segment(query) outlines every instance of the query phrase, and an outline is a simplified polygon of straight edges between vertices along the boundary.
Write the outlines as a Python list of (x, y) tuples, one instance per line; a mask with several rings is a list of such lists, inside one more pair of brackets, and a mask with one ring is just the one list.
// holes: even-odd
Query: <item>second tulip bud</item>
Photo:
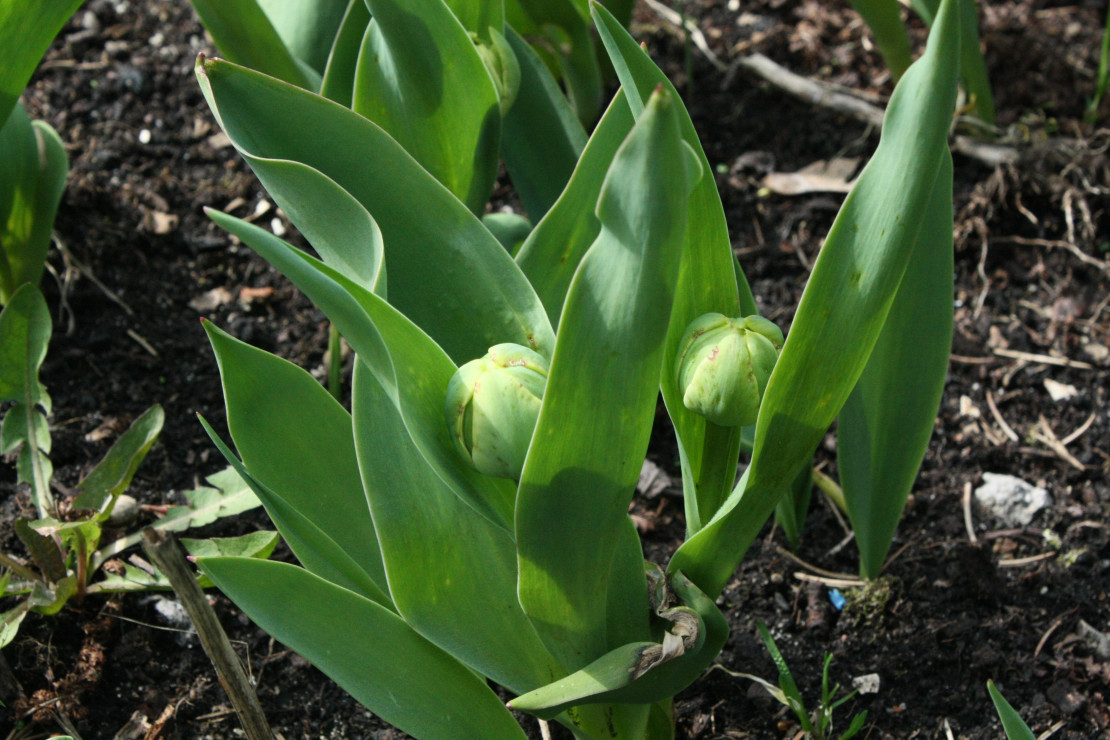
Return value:
[(675, 374), (685, 407), (721, 426), (745, 426), (755, 423), (764, 391), (784, 341), (781, 330), (768, 320), (756, 315), (734, 319), (718, 313), (708, 313), (694, 320), (684, 333), (676, 359)]

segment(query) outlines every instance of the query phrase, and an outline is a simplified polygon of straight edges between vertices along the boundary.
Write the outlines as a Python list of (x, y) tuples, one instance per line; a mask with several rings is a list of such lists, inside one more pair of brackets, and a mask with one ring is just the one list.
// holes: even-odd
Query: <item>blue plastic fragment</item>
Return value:
[(839, 611), (842, 610), (846, 603), (846, 599), (838, 589), (834, 588), (829, 590), (829, 598), (835, 609)]

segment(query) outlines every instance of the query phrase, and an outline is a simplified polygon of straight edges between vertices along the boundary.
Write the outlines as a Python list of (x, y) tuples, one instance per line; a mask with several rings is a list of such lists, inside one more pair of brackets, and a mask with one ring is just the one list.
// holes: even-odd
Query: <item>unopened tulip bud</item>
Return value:
[(781, 330), (771, 322), (759, 316), (732, 319), (717, 313), (708, 313), (693, 321), (684, 333), (676, 360), (675, 372), (685, 407), (721, 426), (745, 426), (755, 423), (764, 391), (784, 341)]
[(487, 355), (461, 366), (448, 384), (445, 414), (458, 452), (475, 468), (488, 476), (519, 479), (539, 413), (548, 373), (548, 362), (540, 355), (527, 347), (506, 343), (491, 347)]
[(520, 85), (521, 73), (519, 63), (507, 40), (499, 33), (491, 27), (488, 42), (480, 40), (476, 34), (471, 34), (475, 47), (491, 76), (498, 94), (501, 114), (505, 115), (515, 102)]

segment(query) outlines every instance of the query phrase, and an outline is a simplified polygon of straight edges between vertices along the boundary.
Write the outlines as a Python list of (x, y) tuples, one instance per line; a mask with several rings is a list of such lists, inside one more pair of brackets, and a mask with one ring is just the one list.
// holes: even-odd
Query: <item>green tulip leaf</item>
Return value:
[(568, 184), (547, 214), (535, 227), (517, 254), (516, 259), (521, 269), (529, 279), (543, 303), (552, 324), (557, 324), (569, 287), (581, 260), (597, 237), (601, 227), (594, 211), (606, 174), (619, 147), (635, 123), (623, 101), (623, 93), (619, 91), (592, 134), (581, 155)]
[[(425, 460), (408, 432), (401, 411), (387, 389), (400, 379), (378, 379), (391, 368), (371, 368), (360, 362), (355, 371), (353, 400), (356, 437), (367, 497), (379, 528), (386, 568), (398, 611), (416, 631), (479, 672), (516, 691), (527, 690), (564, 673), (545, 648), (517, 601), (515, 548), (511, 533), (492, 524), (461, 501)], [(415, 359), (403, 345), (389, 345), (407, 363)]]
[(601, 73), (594, 47), (588, 20), (588, 10), (583, 0), (514, 0), (505, 8), (508, 20), (520, 34), (532, 40), (534, 44), (546, 46), (558, 67), (572, 105), (582, 124), (590, 124), (596, 116), (602, 101)]
[(1002, 724), (1008, 740), (1035, 740), (1035, 736), (1031, 729), (1024, 721), (1020, 715), (999, 691), (992, 680), (988, 680), (987, 685), (988, 691)]
[(324, 262), (358, 284), (370, 290), (380, 291), (385, 285), (384, 245), (381, 231), (371, 215), (354, 197), (328, 177), (312, 167), (294, 161), (275, 161), (266, 165), (272, 176), (269, 191), (279, 203), (283, 203), (283, 211), (297, 226)]
[(205, 326), (219, 365), (227, 410), (228, 426), (247, 470), (331, 539), (361, 567), (375, 584), (385, 591), (386, 578), (374, 525), (364, 496), (354, 444), (350, 414), (304, 370), (284, 360), (235, 340), (206, 321)]
[[(202, 416), (198, 418), (210, 438), (246, 487), (262, 502), (271, 520), (303, 566), (309, 571), (335, 584), (356, 592), (389, 609), (395, 610), (385, 580), (379, 572), (377, 582), (366, 566), (359, 563), (316, 524), (287, 501), (252, 475)], [(380, 556), (376, 568), (381, 570)]]
[(16, 0), (0, 3), (0, 49), (4, 49), (4, 62), (0, 67), (0, 127), (6, 121), (43, 56), (62, 27), (81, 5), (84, 0), (38, 0), (31, 2)]
[(891, 545), (899, 519), (928, 446), (944, 387), (953, 331), (953, 228), (951, 156), (945, 152), (925, 219), (903, 279), (863, 374), (844, 406), (838, 420), (838, 470), (847, 508), (861, 556), (861, 574), (868, 579), (877, 577)]
[(260, 627), (310, 661), (370, 710), (389, 723), (414, 736), (450, 740), (523, 740), (526, 736), (501, 701), (482, 678), (418, 634), (397, 615), (376, 603), (290, 564), (246, 558), (206, 558), (197, 562), (202, 571)]
[[(278, 160), (296, 161), (320, 171), (359, 201), (380, 227), (385, 245), (390, 302), (436, 340), (457, 363), (479, 356), (496, 343), (512, 342), (532, 347), (548, 357), (554, 345), (554, 334), (539, 299), (509, 255), (474, 215), (421, 167), (388, 134), (363, 117), (327, 100), (230, 63), (201, 59), (196, 70), (202, 89), (225, 131), (267, 187), (284, 192), (273, 180), (284, 177), (289, 168), (271, 167)], [(283, 198), (274, 198), (286, 212), (298, 210)]]
[(629, 582), (615, 587), (626, 594), (645, 581), (641, 566), (611, 573), (611, 563), (634, 562), (615, 554), (622, 528), (628, 523), (627, 510), (643, 461), (655, 411), (663, 340), (671, 309), (685, 223), (688, 188), (699, 176), (678, 132), (677, 98), (661, 89), (620, 148), (606, 177), (596, 209), (602, 230), (581, 263), (568, 292), (541, 411), (520, 482), (516, 513), (520, 601), (547, 645), (569, 670), (577, 670), (615, 646), (643, 640), (647, 614), (641, 603), (610, 603), (598, 584)]
[(190, 0), (202, 23), (212, 38), (221, 55), (228, 60), (299, 87), (314, 90), (319, 87), (319, 77), (306, 63), (298, 59), (286, 44), (258, 0)]
[(505, 26), (504, 0), (443, 0), (449, 9), (462, 26), (470, 33), (481, 40), (489, 41), (489, 30), (493, 29), (500, 34)]
[(586, 141), (586, 133), (552, 75), (542, 60), (520, 35), (510, 27), (506, 27), (505, 37), (518, 61), (521, 75), (519, 90), (513, 104), (504, 116), (501, 155), (526, 212), (533, 222), (538, 222), (559, 198), (578, 162)]
[[(328, 316), (364, 362), (379, 368), (392, 368), (388, 347), (404, 346), (421, 358), (414, 356), (399, 368), (400, 379), (389, 389), (403, 409), (409, 430), (425, 458), (463, 501), (496, 526), (510, 531), (514, 491), (509, 482), (489, 479), (467, 466), (456, 453), (443, 413), (446, 386), (456, 366), (422, 331), (380, 298), (266, 231), (231, 216), (209, 210), (210, 217), (272, 263), (302, 289)], [(380, 375), (387, 383), (392, 376), (391, 369)]]
[(863, 19), (874, 36), (875, 42), (891, 74), (893, 80), (896, 84), (912, 62), (909, 38), (901, 16), (901, 6), (897, 0), (850, 0), (852, 7)]
[(343, 19), (348, 10), (349, 0), (258, 0), (260, 6), (265, 13), (273, 28), (293, 57), (311, 69), (317, 78), (323, 73)]
[(802, 465), (797, 475), (790, 485), (788, 492), (779, 501), (775, 510), (775, 521), (782, 529), (791, 548), (796, 550), (804, 525), (810, 505), (813, 483), (813, 467), (811, 461)]
[(397, 0), (366, 0), (373, 18), (367, 30), (359, 57), (353, 93), (353, 110), (379, 125), (401, 144), (422, 166), (476, 213), (482, 213), (497, 174), (501, 119), (499, 95), (492, 79), (469, 34), (441, 0), (414, 3)]
[(320, 87), (321, 95), (345, 107), (351, 108), (359, 53), (371, 16), (364, 0), (350, 0), (348, 7), (336, 34)]
[(816, 262), (777, 365), (769, 381), (758, 418), (753, 458), (745, 477), (705, 527), (679, 547), (668, 568), (672, 571), (681, 569), (710, 597), (718, 596), (765, 521), (823, 437), (859, 379), (881, 331), (913, 251), (914, 242), (926, 219), (947, 146), (947, 134), (955, 101), (958, 59), (947, 52), (959, 38), (959, 18), (953, 0), (945, 0), (930, 37), (925, 55), (906, 72), (891, 98), (878, 148), (843, 205)]
[(644, 642), (630, 643), (616, 648), (575, 673), (532, 691), (509, 702), (509, 707), (549, 719), (572, 706), (604, 702), (646, 704), (671, 698), (695, 681), (718, 656), (727, 639), (729, 630), (727, 621), (716, 605), (679, 573), (671, 579), (675, 591), (687, 606), (679, 610), (687, 621), (681, 626), (693, 633), (692, 644), (673, 655), (665, 653), (670, 643)]
[[(978, 24), (978, 4), (973, 0), (958, 0), (960, 9), (961, 37), (959, 46), (960, 52), (960, 69), (961, 79), (966, 91), (971, 98), (971, 112), (985, 123), (993, 125), (995, 121), (995, 111), (988, 73), (980, 44)], [(928, 26), (932, 26), (937, 13), (941, 0), (910, 0), (910, 5)]]

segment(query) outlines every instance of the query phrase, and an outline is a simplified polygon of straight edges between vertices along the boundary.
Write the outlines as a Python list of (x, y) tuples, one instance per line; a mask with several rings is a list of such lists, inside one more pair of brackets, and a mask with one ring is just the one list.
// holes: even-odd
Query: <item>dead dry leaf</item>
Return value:
[(200, 295), (189, 301), (188, 306), (198, 312), (203, 313), (209, 312), (233, 300), (233, 296), (227, 288), (223, 287), (216, 287)]
[(274, 288), (270, 286), (265, 286), (256, 288), (247, 286), (240, 287), (238, 299), (240, 303), (249, 304), (269, 298), (274, 293)]

